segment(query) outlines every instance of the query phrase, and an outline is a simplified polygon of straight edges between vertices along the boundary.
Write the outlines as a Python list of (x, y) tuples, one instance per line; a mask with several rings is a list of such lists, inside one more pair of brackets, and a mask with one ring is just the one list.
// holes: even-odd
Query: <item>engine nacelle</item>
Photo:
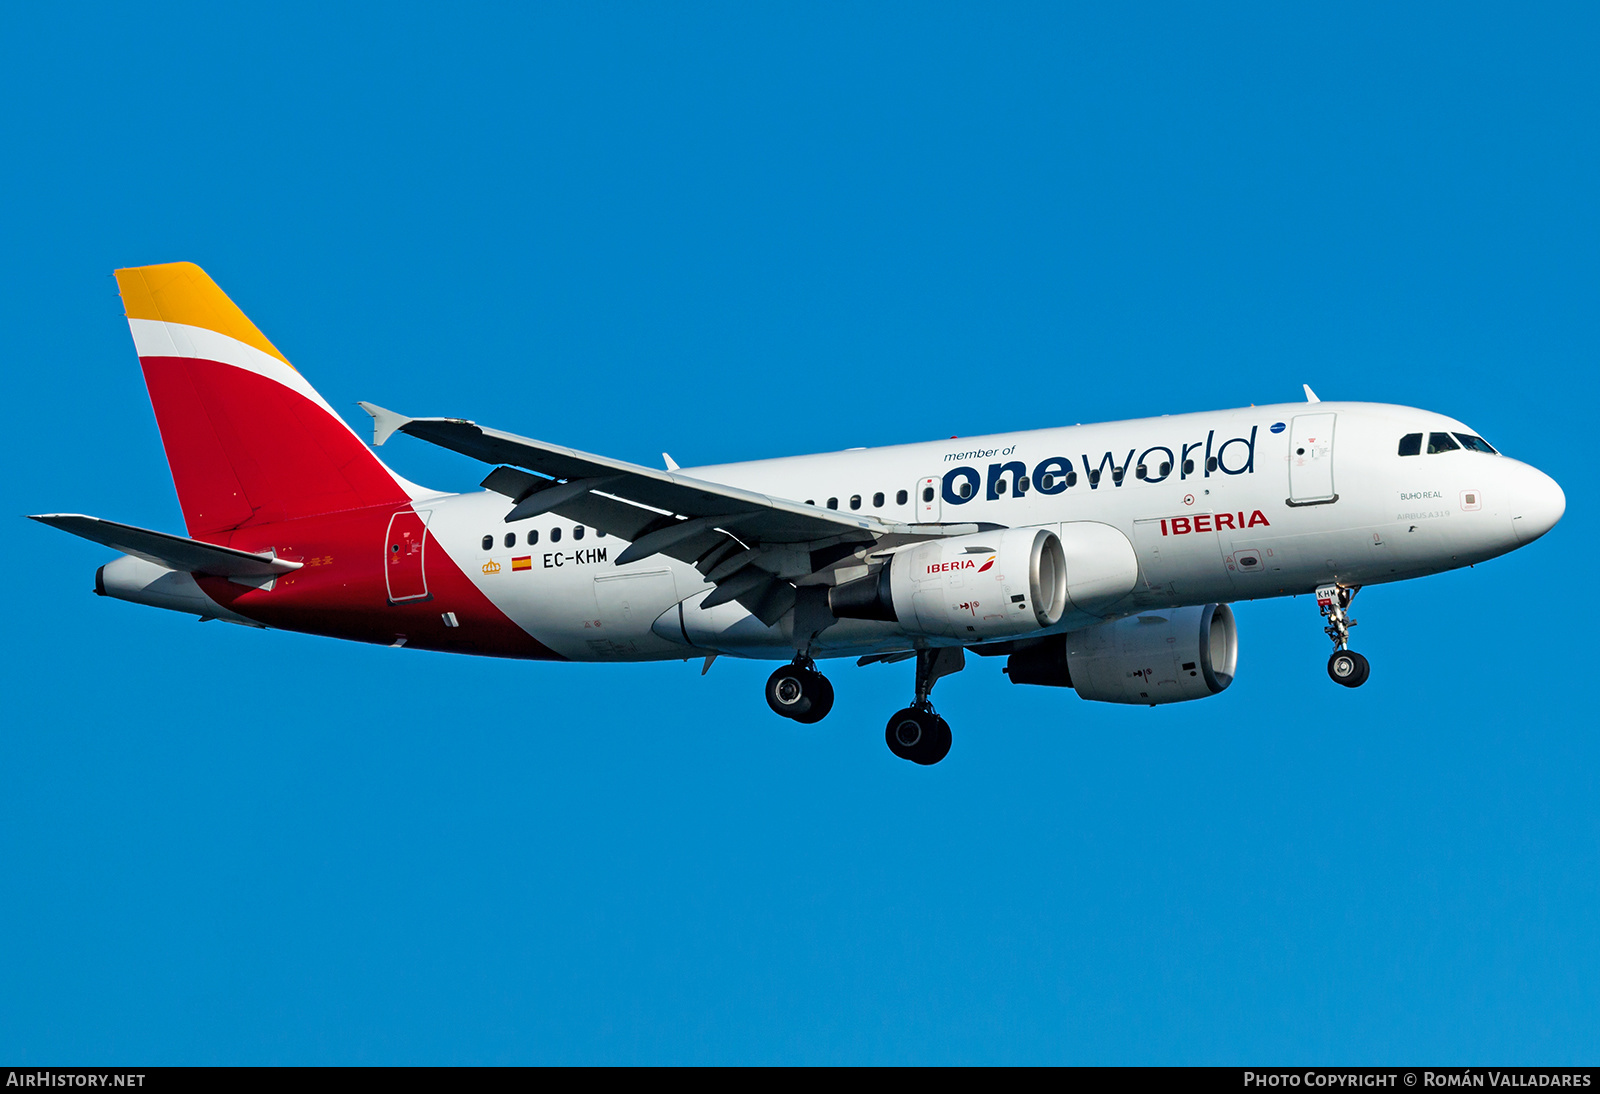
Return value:
[(1235, 617), (1227, 604), (1208, 605), (1150, 612), (1066, 633), (1012, 654), (1005, 669), (1013, 683), (1074, 687), (1082, 698), (1099, 701), (1152, 705), (1198, 699), (1221, 692), (1231, 684), (1236, 670), (1238, 646)]
[(830, 589), (829, 606), (836, 617), (897, 621), (906, 632), (981, 641), (1023, 635), (1059, 623), (1067, 604), (1065, 559), (1060, 539), (1054, 532), (1040, 528), (1016, 528), (923, 542), (897, 551), (878, 573)]

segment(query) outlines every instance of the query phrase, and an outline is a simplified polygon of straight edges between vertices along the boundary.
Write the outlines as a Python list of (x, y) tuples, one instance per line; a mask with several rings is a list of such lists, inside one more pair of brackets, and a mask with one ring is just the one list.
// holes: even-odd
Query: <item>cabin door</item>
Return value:
[(1289, 505), (1304, 505), (1336, 502), (1338, 496), (1334, 491), (1333, 470), (1333, 445), (1336, 415), (1332, 413), (1296, 415), (1292, 420), (1289, 456)]
[(429, 599), (424, 566), (426, 530), (431, 511), (417, 511), (406, 509), (393, 514), (389, 523), (385, 547), (385, 574), (389, 605)]

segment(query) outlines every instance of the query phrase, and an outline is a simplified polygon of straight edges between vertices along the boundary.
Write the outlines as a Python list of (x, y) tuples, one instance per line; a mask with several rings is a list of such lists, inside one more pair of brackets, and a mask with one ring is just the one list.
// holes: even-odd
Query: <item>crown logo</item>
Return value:
[(501, 565), (492, 559), (482, 566), (482, 572), (486, 575), (491, 575), (497, 573), (501, 570)]

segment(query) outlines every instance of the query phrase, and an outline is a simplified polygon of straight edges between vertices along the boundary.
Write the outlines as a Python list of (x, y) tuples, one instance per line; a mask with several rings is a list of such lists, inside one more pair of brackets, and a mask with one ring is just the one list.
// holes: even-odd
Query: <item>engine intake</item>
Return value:
[(897, 551), (877, 573), (831, 588), (828, 605), (836, 617), (897, 622), (909, 633), (962, 638), (977, 641), (1021, 635), (1059, 623), (1067, 604), (1065, 559), (1059, 536), (1045, 528), (1019, 528), (923, 542)]
[(1232, 682), (1237, 666), (1237, 629), (1231, 608), (1224, 603), (1145, 613), (1052, 637), (1009, 655), (1006, 671), (1013, 683), (1075, 688), (1082, 698), (1097, 701), (1154, 705), (1202, 698), (1224, 691)]

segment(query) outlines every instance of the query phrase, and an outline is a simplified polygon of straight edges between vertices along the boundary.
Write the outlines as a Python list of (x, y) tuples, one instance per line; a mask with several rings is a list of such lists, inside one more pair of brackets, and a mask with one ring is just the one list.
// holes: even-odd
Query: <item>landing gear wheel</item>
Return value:
[(810, 709), (804, 714), (795, 716), (794, 720), (802, 724), (813, 724), (819, 722), (830, 712), (834, 702), (834, 692), (831, 684), (825, 676), (812, 669), (811, 674), (811, 686), (815, 692)]
[(947, 755), (951, 747), (953, 738), (949, 725), (929, 708), (904, 708), (892, 716), (886, 727), (886, 744), (896, 756), (921, 765), (931, 765), (937, 763)]
[(831, 684), (825, 677), (808, 664), (790, 664), (779, 669), (770, 676), (765, 689), (766, 699), (771, 709), (781, 716), (806, 724), (811, 724), (821, 720), (832, 708), (834, 695)]
[(1335, 651), (1328, 661), (1328, 673), (1333, 681), (1344, 686), (1352, 688), (1358, 687), (1365, 683), (1370, 674), (1370, 666), (1368, 660), (1361, 654), (1346, 650)]

